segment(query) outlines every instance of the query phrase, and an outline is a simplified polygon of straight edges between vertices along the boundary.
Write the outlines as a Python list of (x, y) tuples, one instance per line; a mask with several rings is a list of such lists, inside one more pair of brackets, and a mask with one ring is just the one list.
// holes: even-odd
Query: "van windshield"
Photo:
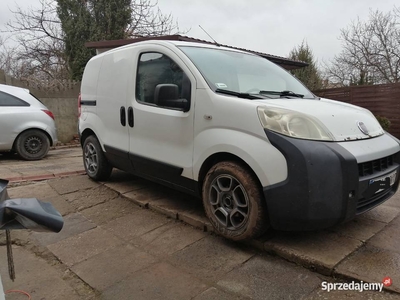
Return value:
[(258, 94), (270, 98), (316, 98), (304, 85), (287, 71), (266, 59), (256, 55), (220, 49), (216, 49), (190, 46), (181, 46), (180, 48), (197, 67), (212, 89), (217, 92), (221, 92), (228, 91), (242, 95), (247, 94)]

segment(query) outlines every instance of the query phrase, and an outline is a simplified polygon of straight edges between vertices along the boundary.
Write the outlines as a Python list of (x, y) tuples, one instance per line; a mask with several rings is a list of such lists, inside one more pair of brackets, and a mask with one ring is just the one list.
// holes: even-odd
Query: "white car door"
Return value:
[(24, 101), (9, 94), (4, 92), (0, 92), (0, 150), (11, 150), (13, 143), (15, 139), (19, 133), (18, 129), (20, 124), (29, 116), (30, 110), (29, 104)]
[[(146, 175), (190, 190), (194, 190), (194, 184), (192, 170), (193, 142), (194, 104), (195, 79), (187, 67), (174, 52), (167, 48), (162, 46), (153, 45), (144, 47), (138, 54), (137, 61), (137, 68), (134, 85), (136, 90), (129, 102), (128, 117), (130, 141), (130, 157), (136, 171)], [(158, 85), (165, 85), (164, 94), (161, 89), (156, 90)], [(160, 99), (172, 92), (171, 99)], [(156, 97), (160, 91), (160, 98)], [(177, 101), (181, 103), (176, 105)]]

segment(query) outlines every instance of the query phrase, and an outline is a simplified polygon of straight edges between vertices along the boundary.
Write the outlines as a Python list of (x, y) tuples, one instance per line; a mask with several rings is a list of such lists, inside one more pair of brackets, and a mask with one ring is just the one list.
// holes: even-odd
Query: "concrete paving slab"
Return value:
[(103, 225), (101, 227), (110, 232), (121, 239), (127, 241), (129, 241), (136, 237), (140, 236), (157, 228), (162, 226), (167, 223), (171, 221), (171, 219), (148, 210), (144, 209), (139, 209), (132, 213), (111, 221)]
[(197, 295), (209, 288), (208, 286), (196, 278), (166, 263), (162, 262), (138, 272), (134, 275), (125, 279), (119, 283), (109, 288), (102, 294), (101, 299), (108, 300), (117, 300), (146, 300), (150, 299), (155, 300), (185, 300), (194, 298)]
[(83, 280), (96, 290), (103, 291), (113, 285), (121, 281), (132, 274), (157, 262), (157, 259), (145, 252), (131, 245), (127, 244), (111, 248), (82, 262), (77, 264), (72, 267), (72, 271), (74, 272)]
[(365, 218), (357, 218), (353, 220), (344, 224), (341, 224), (332, 228), (328, 229), (328, 231), (333, 231), (341, 235), (356, 239), (361, 241), (365, 241), (369, 239), (384, 228), (388, 224), (383, 222), (382, 222), (371, 219)]
[(136, 190), (145, 188), (147, 185), (141, 181), (131, 180), (133, 181), (125, 182), (105, 182), (104, 185), (112, 189), (117, 191), (122, 194), (128, 193)]
[(131, 213), (139, 209), (135, 204), (125, 198), (125, 197), (119, 196), (118, 197), (97, 205), (83, 210), (80, 212), (89, 219), (96, 223), (96, 224), (101, 225), (110, 221)]
[(178, 219), (184, 222), (202, 230), (208, 232), (214, 232), (214, 229), (212, 225), (208, 219), (205, 215), (204, 210), (200, 210), (198, 211), (190, 211), (178, 212)]
[(169, 216), (175, 219), (180, 220), (195, 227), (205, 231), (213, 232), (213, 228), (211, 224), (205, 215), (201, 200), (181, 193), (177, 193), (176, 195), (157, 199), (153, 199), (148, 201), (148, 207), (153, 210), (158, 212)]
[(400, 215), (398, 216), (394, 219), (391, 221), (390, 225), (397, 226), (399, 229), (400, 227)]
[(54, 233), (44, 232), (45, 233), (37, 232), (33, 232), (32, 235), (41, 245), (46, 246), (53, 244), (65, 239), (84, 232), (94, 228), (97, 226), (96, 224), (91, 222), (79, 213), (73, 213), (64, 217), (64, 225), (62, 230), (58, 233)]
[[(142, 199), (135, 199), (133, 200), (141, 206), (146, 207), (175, 219), (180, 220), (202, 230), (213, 232), (213, 227), (205, 215), (201, 199), (168, 189), (166, 191), (167, 195), (163, 195), (162, 197), (150, 197)], [(130, 197), (132, 193), (127, 193), (126, 196)], [(158, 184), (154, 187), (158, 188)]]
[(14, 171), (10, 168), (7, 167), (3, 165), (0, 165), (1, 166), (0, 173), (0, 178), (2, 179), (6, 179), (20, 177), (22, 176), (21, 173)]
[(173, 190), (160, 185), (149, 183), (145, 188), (137, 189), (133, 191), (125, 193), (124, 192), (124, 196), (128, 198), (138, 205), (145, 207), (147, 207), (150, 202), (157, 199), (163, 198), (173, 194), (177, 192)]
[(207, 234), (188, 225), (182, 224), (179, 221), (172, 221), (147, 233), (131, 240), (132, 244), (148, 252), (157, 256), (163, 256), (170, 255), (194, 243), (207, 236)]
[(90, 230), (63, 240), (54, 244), (49, 245), (48, 249), (64, 263), (70, 267), (82, 261), (105, 251), (110, 248), (114, 247), (121, 244), (121, 240), (105, 230), (98, 227), (97, 228)]
[[(47, 166), (42, 166), (37, 169), (42, 171), (39, 173), (43, 173), (57, 174), (70, 171), (76, 169), (74, 168), (70, 169), (69, 165), (63, 164), (57, 164), (53, 165)], [(81, 165), (78, 169), (80, 170), (84, 168)]]
[[(39, 175), (43, 177), (45, 176), (49, 177), (53, 176), (53, 173), (46, 170), (44, 170), (40, 169), (40, 163), (36, 164), (24, 162), (26, 163), (23, 163), (19, 162), (14, 165), (9, 165), (9, 167), (12, 171), (18, 173), (19, 175), (17, 176), (24, 178), (31, 178), (35, 177)], [(11, 176), (10, 176), (9, 176), (5, 179), (14, 180)]]
[(371, 219), (382, 222), (387, 223), (391, 222), (395, 217), (399, 215), (400, 211), (400, 208), (388, 206), (381, 205), (359, 216), (359, 218), (364, 218)]
[(76, 210), (74, 206), (66, 200), (65, 196), (55, 196), (57, 197), (53, 197), (45, 199), (46, 202), (50, 202), (60, 213), (63, 216), (65, 216), (71, 213), (75, 212), (75, 210)]
[(335, 271), (336, 275), (354, 279), (361, 281), (375, 283), (382, 283), (383, 279), (388, 276), (392, 279), (393, 284), (389, 287), (386, 287), (386, 289), (400, 293), (400, 274), (399, 270), (400, 266), (400, 254), (395, 252), (382, 249), (367, 245), (368, 246), (363, 247), (339, 264)]
[[(77, 210), (80, 211), (111, 200), (118, 197), (118, 193), (108, 188), (101, 185), (97, 185), (92, 188), (86, 189), (81, 190), (63, 195), (68, 202)], [(73, 177), (69, 177), (75, 179), (80, 176), (75, 176)], [(68, 179), (70, 178), (65, 178)]]
[(306, 269), (270, 256), (261, 256), (257, 255), (252, 258), (230, 272), (217, 282), (218, 286), (228, 291), (253, 299), (300, 299), (309, 294), (321, 284), (321, 280), (317, 274)]
[(367, 245), (370, 245), (374, 247), (391, 251), (396, 252), (400, 255), (400, 236), (399, 227), (394, 224), (390, 224), (387, 226), (381, 231), (372, 237), (367, 243)]
[(37, 176), (39, 172), (39, 174), (44, 177), (45, 176), (50, 177), (54, 175), (53, 172), (43, 170), (33, 169), (31, 168), (23, 171), (21, 170), (17, 170), (18, 174), (19, 172), (23, 178), (33, 178)]
[(228, 293), (214, 287), (211, 287), (199, 295), (193, 298), (193, 300), (242, 300), (247, 299), (249, 298), (244, 298), (239, 296)]
[(39, 183), (34, 183), (29, 185), (17, 187), (14, 187), (8, 188), (8, 191), (10, 198), (21, 198), (34, 197), (43, 200), (51, 199), (60, 195), (46, 182), (37, 182)]
[[(0, 268), (0, 272), (2, 276), (3, 286), (5, 290), (21, 290), (30, 294), (33, 299), (75, 300), (76, 299), (93, 299), (94, 294), (87, 290), (86, 296), (81, 296), (65, 281), (63, 279), (64, 274), (57, 269), (50, 265), (44, 260), (27, 250), (21, 247), (13, 246), (13, 252), (16, 274), (16, 278), (13, 283), (8, 277), (6, 250), (6, 246), (0, 246), (0, 255), (1, 261)], [(26, 299), (26, 296), (19, 294), (13, 293), (11, 294), (7, 294), (6, 299), (9, 300)]]
[(98, 186), (98, 183), (95, 182), (88, 178), (88, 176), (84, 175), (79, 175), (81, 176), (77, 176), (66, 178), (50, 180), (48, 183), (54, 189), (61, 195), (70, 193), (78, 191), (82, 191), (86, 189), (94, 188)]
[(288, 233), (280, 232), (274, 237), (264, 243), (264, 247), (266, 251), (276, 254), (288, 260), (318, 271), (319, 272), (325, 275), (331, 275), (333, 269), (337, 264), (362, 245), (362, 242), (358, 240), (340, 235), (334, 232), (321, 231), (319, 232), (300, 232)]
[(175, 253), (167, 258), (170, 263), (183, 269), (190, 274), (207, 281), (215, 281), (219, 278), (240, 265), (256, 254), (253, 251), (247, 248), (246, 246), (231, 242), (219, 237), (208, 235), (208, 236)]
[(20, 163), (12, 166), (13, 170), (16, 172), (21, 173), (25, 171), (30, 171), (35, 168), (35, 164), (31, 162), (25, 162), (24, 164)]
[(400, 208), (400, 194), (399, 192), (397, 193), (388, 200), (381, 205), (385, 206), (388, 206), (393, 207)]

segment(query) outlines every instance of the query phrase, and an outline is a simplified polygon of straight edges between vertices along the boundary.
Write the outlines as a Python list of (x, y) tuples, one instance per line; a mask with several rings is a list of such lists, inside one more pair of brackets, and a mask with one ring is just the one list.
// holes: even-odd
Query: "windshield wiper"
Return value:
[(289, 96), (294, 97), (302, 98), (305, 96), (302, 94), (298, 94), (291, 91), (286, 90), (282, 91), (268, 91), (262, 90), (258, 93), (263, 94), (279, 95), (281, 97)]
[(224, 94), (229, 95), (236, 96), (240, 98), (251, 99), (265, 99), (262, 95), (258, 94), (242, 93), (234, 91), (223, 89), (216, 89), (215, 92)]

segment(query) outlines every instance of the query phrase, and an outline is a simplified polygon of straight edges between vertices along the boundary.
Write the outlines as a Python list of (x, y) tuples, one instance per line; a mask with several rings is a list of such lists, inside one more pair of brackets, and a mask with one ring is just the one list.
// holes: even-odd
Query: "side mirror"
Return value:
[(154, 103), (160, 106), (166, 107), (177, 108), (181, 109), (185, 112), (189, 110), (190, 106), (189, 100), (185, 99), (179, 99), (179, 89), (177, 85), (173, 84), (158, 84), (155, 88), (154, 99)]
[(25, 198), (9, 199), (7, 191), (7, 187), (8, 181), (0, 180), (0, 230), (25, 229), (30, 229), (36, 231), (49, 231), (58, 232), (62, 229), (64, 222), (60, 213), (49, 203), (41, 201), (35, 198)]

